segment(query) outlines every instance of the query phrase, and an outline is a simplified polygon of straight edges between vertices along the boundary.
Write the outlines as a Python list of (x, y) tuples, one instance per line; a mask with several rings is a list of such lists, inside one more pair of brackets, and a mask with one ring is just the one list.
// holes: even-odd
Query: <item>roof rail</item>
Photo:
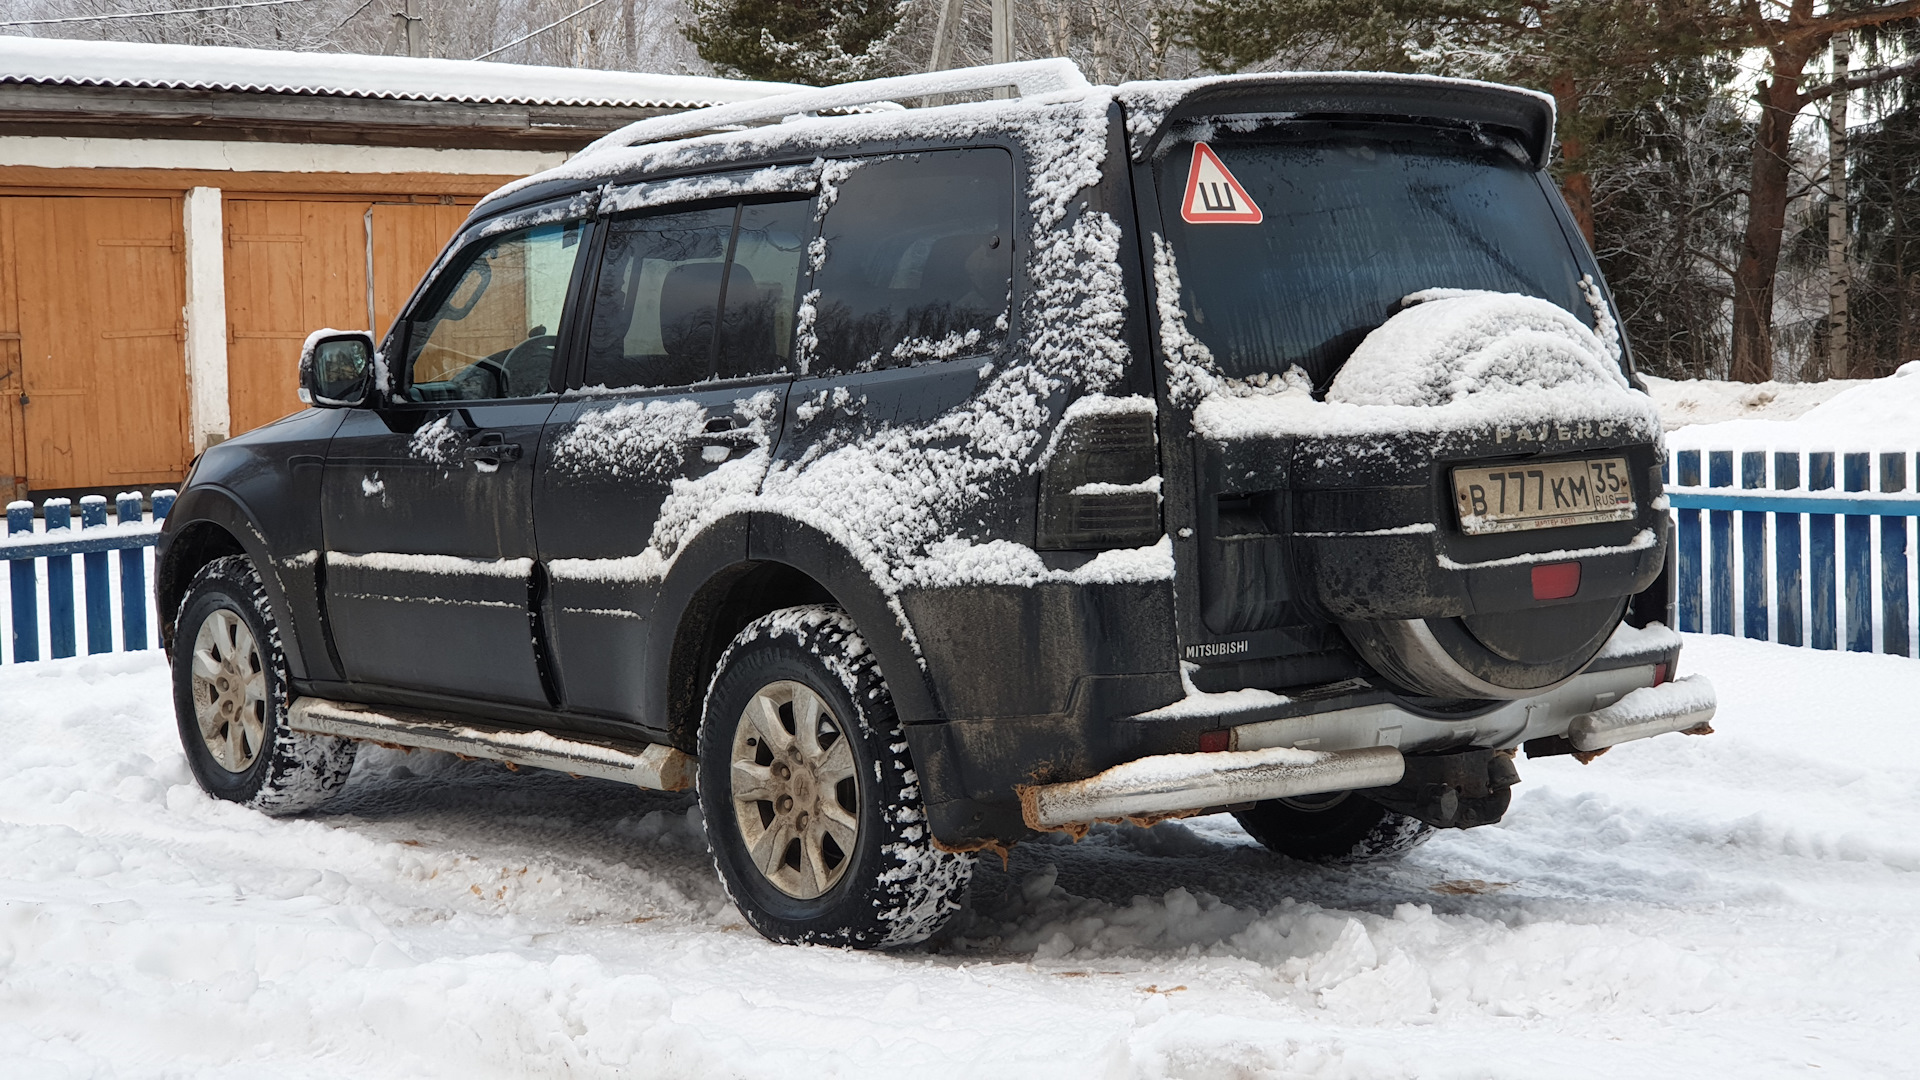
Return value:
[(1011, 88), (1021, 97), (1086, 89), (1090, 85), (1074, 61), (1062, 57), (965, 68), (855, 82), (700, 109), (631, 123), (597, 140), (582, 151), (582, 156), (610, 149), (663, 142), (730, 127), (775, 122), (794, 116), (833, 110), (870, 110), (896, 108), (898, 99)]

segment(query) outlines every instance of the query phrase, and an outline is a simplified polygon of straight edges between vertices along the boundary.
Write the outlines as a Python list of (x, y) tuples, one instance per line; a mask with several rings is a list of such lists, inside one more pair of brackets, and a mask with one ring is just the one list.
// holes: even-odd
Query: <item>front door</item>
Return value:
[(355, 410), (331, 442), (323, 492), (326, 536), (325, 592), (332, 635), (349, 680), (537, 707), (552, 704), (542, 677), (534, 617), (542, 584), (533, 532), (532, 474), (542, 428), (554, 405), (551, 391), (568, 293), (585, 232), (582, 222), (521, 228), (472, 243), (451, 261), (387, 347), (398, 352), (394, 399), (379, 409)]
[(548, 426), (535, 493), (540, 552), (550, 577), (552, 634), (556, 663), (570, 709), (644, 723), (649, 694), (640, 660), (675, 628), (653, 612), (661, 584), (675, 556), (735, 497), (757, 493), (784, 413), (797, 298), (806, 245), (813, 229), (809, 200), (717, 205), (611, 218), (596, 275), (581, 380), (587, 395), (560, 405)]

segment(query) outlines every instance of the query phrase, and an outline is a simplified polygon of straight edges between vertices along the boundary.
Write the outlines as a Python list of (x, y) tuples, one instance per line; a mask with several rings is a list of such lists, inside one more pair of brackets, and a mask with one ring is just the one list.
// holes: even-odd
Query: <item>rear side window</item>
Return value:
[(473, 251), (445, 279), (454, 283), (412, 323), (408, 337), (410, 378), (407, 394), (414, 401), (477, 400), (524, 397), (547, 392), (563, 309), (582, 234), (581, 222), (527, 229), (503, 234)]
[(864, 162), (843, 181), (823, 223), (824, 257), (812, 281), (817, 293), (813, 331), (817, 346), (809, 366), (813, 374), (859, 371), (992, 352), (1006, 336), (1012, 291), (1013, 185), (1011, 154), (997, 147), (916, 154)]
[(724, 207), (612, 220), (596, 285), (583, 384), (588, 387), (622, 388), (674, 386), (785, 370), (791, 351), (796, 295), (811, 218), (808, 201)]

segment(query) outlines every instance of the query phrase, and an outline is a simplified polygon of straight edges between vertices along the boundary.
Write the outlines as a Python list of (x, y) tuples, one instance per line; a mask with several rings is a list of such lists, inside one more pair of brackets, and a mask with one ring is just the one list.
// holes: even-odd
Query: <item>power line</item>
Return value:
[(311, 2), (309, 0), (250, 0), (243, 2), (211, 6), (76, 16), (41, 19), (0, 21), (0, 27), (14, 27), (64, 24), (118, 20), (196, 13), (206, 13)]
[(481, 60), (497, 54), (527, 41), (572, 19), (608, 1), (606, 0), (593, 0), (576, 11), (537, 29), (513, 41), (473, 57), (474, 60)]

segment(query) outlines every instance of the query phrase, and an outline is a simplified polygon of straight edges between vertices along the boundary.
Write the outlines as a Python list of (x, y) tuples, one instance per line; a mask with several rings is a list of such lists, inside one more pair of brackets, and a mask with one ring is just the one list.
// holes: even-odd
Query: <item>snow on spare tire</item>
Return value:
[(1554, 418), (1567, 394), (1585, 388), (1604, 393), (1630, 390), (1615, 358), (1595, 333), (1564, 309), (1548, 301), (1516, 294), (1434, 289), (1408, 296), (1407, 307), (1366, 336), (1334, 378), (1325, 397), (1328, 402), (1368, 406), (1452, 407), (1453, 412), (1477, 412), (1473, 405), (1491, 405), (1495, 422), (1526, 410), (1527, 399), (1536, 399), (1542, 418)]

